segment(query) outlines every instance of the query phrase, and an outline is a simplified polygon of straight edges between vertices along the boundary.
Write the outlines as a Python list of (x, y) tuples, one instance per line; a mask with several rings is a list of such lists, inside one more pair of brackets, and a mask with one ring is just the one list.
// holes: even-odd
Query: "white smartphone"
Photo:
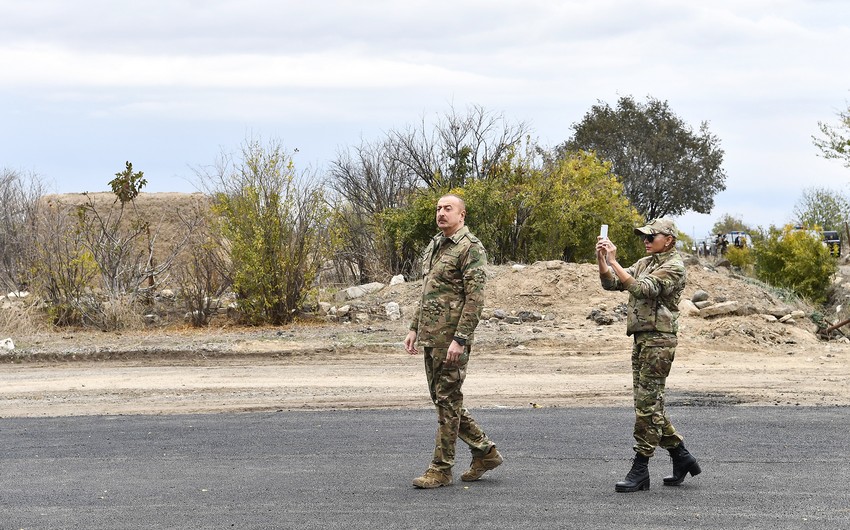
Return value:
[(606, 224), (602, 224), (600, 230), (600, 235), (603, 239), (608, 237), (608, 225)]

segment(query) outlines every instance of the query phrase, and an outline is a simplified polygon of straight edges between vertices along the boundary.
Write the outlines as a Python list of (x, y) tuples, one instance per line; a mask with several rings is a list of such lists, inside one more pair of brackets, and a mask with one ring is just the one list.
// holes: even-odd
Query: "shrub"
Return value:
[(328, 239), (326, 235), (329, 218), (320, 186), (312, 185), (306, 175), (298, 176), (291, 157), (277, 141), (263, 146), (259, 141), (251, 140), (242, 145), (241, 160), (233, 163), (229, 156), (222, 157), (213, 174), (200, 175), (211, 180), (214, 213), (218, 215), (220, 233), (226, 241), (232, 270), (231, 277), (239, 308), (247, 323), (280, 325), (290, 322), (301, 308), (327, 251)]
[(748, 270), (755, 264), (755, 256), (748, 247), (741, 248), (735, 247), (729, 247), (727, 251), (726, 257), (732, 265), (742, 270)]
[(791, 289), (801, 296), (815, 303), (822, 303), (826, 301), (832, 278), (837, 270), (837, 265), (828, 248), (824, 245), (819, 233), (793, 229), (789, 224), (781, 230), (773, 226), (754, 243), (754, 270), (757, 278), (772, 285)]

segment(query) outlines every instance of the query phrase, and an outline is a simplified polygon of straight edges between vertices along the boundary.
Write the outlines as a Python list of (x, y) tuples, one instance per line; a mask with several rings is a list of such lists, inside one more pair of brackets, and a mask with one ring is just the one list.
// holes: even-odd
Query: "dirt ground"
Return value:
[[(406, 332), (407, 317), (394, 321), (382, 317), (365, 323), (309, 321), (279, 328), (248, 329), (217, 326), (203, 330), (157, 330), (118, 333), (72, 332), (19, 336), (9, 333), (17, 348), (0, 356), (0, 418), (87, 415), (202, 413), (230, 411), (403, 408), (429, 408), (421, 358), (404, 353), (401, 342)], [(478, 330), (464, 390), (469, 408), (520, 407), (631, 406), (630, 343), (623, 320), (601, 325), (587, 317), (593, 312), (617, 319), (619, 305), (627, 300), (626, 294), (602, 291), (594, 265), (548, 262), (522, 267), (488, 267), (487, 309)], [(708, 318), (684, 313), (681, 318), (680, 343), (668, 384), (667, 403), (680, 406), (749, 405), (850, 406), (850, 342), (846, 339), (822, 341), (808, 316), (781, 323), (764, 315), (780, 316), (796, 309), (811, 314), (811, 307), (781, 301), (772, 291), (708, 262), (689, 264), (686, 299), (699, 289), (708, 292), (712, 302), (737, 301), (746, 313)], [(403, 315), (409, 316), (422, 283), (412, 282), (385, 288), (363, 299), (333, 303), (375, 308), (393, 300), (401, 306)]]

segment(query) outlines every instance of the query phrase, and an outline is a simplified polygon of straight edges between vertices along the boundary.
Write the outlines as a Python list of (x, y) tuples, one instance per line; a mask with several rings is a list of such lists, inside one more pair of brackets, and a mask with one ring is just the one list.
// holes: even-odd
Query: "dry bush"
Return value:
[(37, 175), (24, 173), (4, 168), (0, 173), (0, 246), (0, 287), (6, 290), (15, 290), (23, 288), (28, 284), (31, 266), (34, 233), (33, 226), (38, 217), (38, 207), (42, 193), (42, 183)]
[(50, 327), (46, 323), (43, 311), (33, 304), (11, 304), (11, 307), (0, 308), (0, 338), (9, 336), (16, 337), (32, 336), (49, 331)]
[[(154, 298), (154, 290), (170, 287), (168, 271), (174, 262), (188, 261), (189, 250), (183, 243), (189, 235), (188, 228), (181, 217), (185, 212), (208, 206), (209, 200), (202, 194), (139, 194), (134, 200), (132, 215), (119, 216), (121, 205), (112, 193), (46, 195), (40, 202), (41, 212), (36, 229), (38, 258), (35, 269), (34, 289), (49, 302), (48, 313), (53, 324), (63, 326), (92, 326), (102, 329), (135, 329), (142, 326), (143, 314), (149, 310)], [(117, 261), (110, 251), (110, 245), (129, 244)], [(140, 224), (149, 222), (149, 229), (134, 241), (130, 237)], [(105, 256), (114, 260), (111, 264), (99, 261)]]
[(194, 205), (192, 210), (181, 216), (185, 232), (189, 234), (183, 253), (183, 257), (175, 266), (173, 275), (174, 283), (179, 287), (179, 296), (187, 311), (189, 321), (192, 326), (199, 327), (207, 325), (220, 304), (219, 298), (232, 286), (231, 270), (232, 265), (228, 257), (228, 248), (215, 229), (209, 205), (205, 202), (199, 202)]

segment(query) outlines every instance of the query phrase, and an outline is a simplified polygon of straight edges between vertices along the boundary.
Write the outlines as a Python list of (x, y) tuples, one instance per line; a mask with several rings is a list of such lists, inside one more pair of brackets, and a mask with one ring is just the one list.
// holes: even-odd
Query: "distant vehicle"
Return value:
[(829, 249), (831, 255), (835, 257), (840, 257), (841, 253), (841, 239), (838, 231), (830, 230), (817, 232), (819, 231), (811, 229), (805, 229), (800, 226), (795, 226), (793, 229), (807, 232), (809, 234), (814, 237), (820, 238), (825, 246)]
[(823, 238), (824, 242), (829, 249), (830, 250), (830, 254), (836, 257), (841, 257), (841, 240), (840, 235), (838, 231), (823, 231)]
[(746, 232), (742, 231), (731, 231), (723, 235), (730, 246), (741, 248), (747, 248), (752, 247), (752, 239), (750, 235)]

